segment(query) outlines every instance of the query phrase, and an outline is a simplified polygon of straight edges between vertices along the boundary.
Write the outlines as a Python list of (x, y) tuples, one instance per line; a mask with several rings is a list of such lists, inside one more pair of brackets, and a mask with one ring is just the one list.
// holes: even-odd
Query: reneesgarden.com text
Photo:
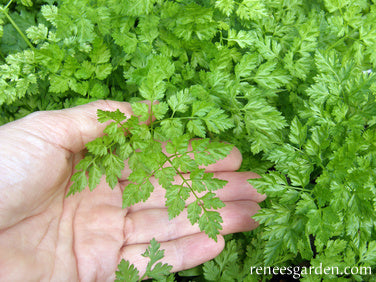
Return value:
[(268, 266), (257, 266), (259, 267), (252, 266), (250, 270), (251, 274), (264, 275), (282, 275), (291, 276), (295, 279), (299, 279), (301, 276), (310, 275), (371, 275), (372, 271), (371, 267), (359, 267), (355, 266), (351, 267), (349, 266), (342, 269), (336, 266), (323, 266), (321, 262), (318, 267), (312, 266), (308, 267), (304, 266), (276, 266), (272, 267)]

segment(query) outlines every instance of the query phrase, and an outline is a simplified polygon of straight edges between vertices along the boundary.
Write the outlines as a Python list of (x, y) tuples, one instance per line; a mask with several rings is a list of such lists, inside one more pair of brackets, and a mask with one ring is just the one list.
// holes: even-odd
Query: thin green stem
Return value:
[(174, 110), (170, 118), (171, 119), (173, 119), (176, 112)]
[(87, 166), (89, 168), (94, 162), (95, 164), (95, 162), (98, 158), (98, 156), (97, 156), (93, 157), (93, 158), (89, 163)]
[[(4, 9), (2, 10), (5, 15), (9, 21), (16, 30), (27, 44), (32, 50), (36, 49), (34, 47), (25, 35), (20, 29), (18, 26), (6, 11), (6, 9)], [(9, 2), (8, 4), (10, 4)]]
[(12, 4), (13, 0), (10, 0), (4, 8), (4, 10), (7, 10), (10, 5)]
[[(200, 198), (195, 192), (192, 187), (188, 182), (187, 180), (177, 168), (175, 168), (170, 159), (169, 157), (168, 161), (175, 170), (180, 177), (183, 180), (183, 184), (187, 185), (188, 189), (189, 188), (196, 199), (196, 200), (200, 200)], [(205, 214), (206, 213), (208, 212), (206, 208), (202, 205), (202, 201), (200, 201), (201, 206)]]
[(146, 269), (146, 270), (142, 277), (139, 278), (138, 282), (140, 282), (144, 280), (146, 277), (149, 270), (150, 272), (150, 269)]
[(327, 52), (328, 51), (332, 49), (337, 46), (337, 45), (341, 43), (346, 39), (348, 38), (346, 35), (344, 36), (337, 40), (337, 41), (327, 48)]
[(303, 191), (308, 193), (312, 193), (312, 190), (310, 190), (303, 188), (291, 186), (287, 186), (288, 188), (296, 190)]
[[(182, 120), (186, 120), (189, 119), (187, 120), (198, 119), (204, 119), (200, 117), (173, 117), (171, 116), (170, 118), (164, 119), (165, 120), (178, 119)], [(155, 125), (160, 123), (164, 120), (159, 120), (157, 122), (156, 120), (153, 124)]]
[(126, 135), (130, 133), (129, 129), (124, 126), (124, 124), (118, 121), (114, 121), (123, 129), (125, 135)]

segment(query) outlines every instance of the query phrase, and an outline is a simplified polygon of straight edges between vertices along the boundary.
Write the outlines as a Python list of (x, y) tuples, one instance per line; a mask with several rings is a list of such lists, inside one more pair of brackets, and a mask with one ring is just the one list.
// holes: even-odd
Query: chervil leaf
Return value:
[(161, 280), (166, 277), (165, 276), (169, 275), (173, 267), (173, 266), (167, 264), (163, 264), (160, 262), (156, 264), (155, 264), (152, 270), (148, 272), (148, 277), (152, 277), (154, 279)]
[(114, 141), (120, 145), (124, 144), (126, 141), (125, 132), (124, 134), (124, 129), (116, 123), (112, 122), (107, 126), (103, 132), (106, 134), (103, 138), (105, 145), (108, 146), (111, 144), (111, 141)]
[(48, 32), (48, 28), (43, 24), (39, 24), (38, 26), (33, 26), (27, 29), (26, 31), (28, 38), (32, 39), (31, 40), (34, 44), (38, 44), (42, 42), (47, 39)]
[(95, 66), (91, 63), (88, 61), (84, 61), (81, 66), (80, 66), (78, 70), (75, 71), (75, 77), (78, 79), (89, 79), (96, 70)]
[(152, 113), (154, 117), (158, 120), (162, 120), (165, 116), (166, 114), (169, 109), (168, 108), (167, 103), (163, 102), (160, 103), (155, 105), (153, 105), (153, 111)]
[(125, 120), (126, 118), (124, 114), (118, 110), (117, 110), (113, 112), (108, 111), (98, 110), (97, 113), (98, 117), (98, 121), (103, 123), (107, 121), (112, 120), (120, 123), (121, 122)]
[(146, 16), (140, 17), (140, 21), (138, 25), (138, 27), (140, 30), (140, 41), (144, 41), (151, 42), (156, 38), (158, 37), (159, 33), (158, 25), (159, 23), (160, 18), (158, 16), (151, 14), (150, 14)]
[(190, 221), (192, 225), (196, 223), (199, 219), (201, 215), (202, 211), (202, 207), (200, 206), (198, 201), (196, 200), (188, 205), (187, 210), (188, 214), (188, 218)]
[(209, 281), (230, 281), (243, 280), (244, 276), (249, 273), (242, 271), (242, 267), (239, 258), (242, 252), (240, 243), (233, 239), (234, 240), (227, 240), (224, 250), (218, 255), (215, 259), (208, 262), (204, 263), (203, 267), (204, 275), (205, 279)]
[(73, 183), (70, 188), (68, 195), (71, 195), (77, 192), (81, 192), (82, 191), (87, 187), (88, 183), (87, 177), (86, 175), (86, 171), (82, 171), (74, 173), (71, 179), (71, 180)]
[(196, 170), (198, 167), (197, 163), (187, 155), (182, 155), (184, 156), (177, 157), (172, 160), (172, 164), (181, 171), (185, 173)]
[(186, 201), (190, 195), (190, 191), (189, 188), (183, 186), (177, 185), (171, 185), (166, 191), (166, 205), (168, 208), (169, 219), (171, 220), (173, 218), (177, 216), (184, 210)]
[(116, 272), (116, 282), (129, 281), (129, 282), (134, 281), (138, 281), (139, 279), (139, 272), (129, 261), (125, 261), (123, 258), (122, 260), (118, 266), (118, 270)]
[[(223, 188), (228, 182), (229, 181), (218, 179), (213, 177), (214, 174), (212, 173), (208, 173), (204, 174), (201, 181), (204, 183), (207, 188), (208, 191), (214, 191)], [(210, 194), (209, 192), (207, 195)]]
[(103, 164), (105, 168), (106, 176), (106, 180), (109, 185), (113, 190), (114, 188), (118, 182), (118, 178), (120, 178), (122, 170), (124, 169), (124, 163), (122, 159), (116, 155), (112, 154), (109, 154), (104, 157)]
[(103, 174), (103, 173), (100, 167), (94, 162), (90, 167), (88, 171), (89, 171), (88, 175), (89, 179), (88, 186), (91, 191), (99, 185), (101, 177)]
[(209, 103), (202, 101), (197, 101), (193, 103), (192, 108), (192, 116), (202, 117), (206, 115), (212, 108), (212, 107)]
[(216, 133), (218, 133), (225, 130), (233, 127), (233, 126), (232, 122), (228, 119), (227, 115), (225, 115), (223, 111), (219, 109), (211, 109), (203, 119), (209, 131)]
[(254, 39), (251, 33), (243, 30), (238, 31), (240, 32), (235, 32), (237, 31), (232, 29), (230, 30), (229, 31), (228, 39), (229, 43), (230, 43), (234, 42), (238, 44), (240, 48), (245, 48), (246, 46), (250, 46), (253, 44), (254, 40)]
[(361, 255), (361, 262), (371, 265), (374, 265), (376, 262), (376, 257), (375, 253), (376, 247), (376, 241), (371, 241), (368, 245), (367, 250), (363, 253)]
[(113, 69), (111, 64), (107, 63), (108, 64), (101, 64), (96, 66), (95, 72), (96, 76), (99, 80), (103, 80), (105, 79), (111, 74), (112, 70)]
[[(176, 153), (183, 154), (187, 152), (188, 150), (188, 146), (190, 139), (188, 135), (182, 135), (177, 137), (176, 137), (171, 140), (171, 144), (170, 142), (168, 145), (172, 144), (171, 145), (173, 149), (169, 151), (169, 153), (176, 154)], [(167, 146), (166, 149), (168, 148)]]
[(122, 7), (123, 11), (129, 16), (140, 16), (146, 14), (148, 14), (151, 10), (153, 6), (153, 4), (157, 1), (153, 0), (143, 0), (139, 1), (135, 0), (131, 0), (128, 2), (124, 3), (124, 7)]
[(267, 16), (267, 12), (265, 8), (265, 5), (261, 2), (250, 0), (244, 0), (238, 8), (236, 12), (236, 13), (240, 19), (244, 20), (257, 19)]
[(52, 5), (43, 5), (41, 8), (41, 12), (45, 19), (52, 23), (52, 24), (56, 26), (56, 21), (58, 12), (58, 8), (56, 6)]
[(211, 164), (216, 162), (217, 160), (222, 159), (227, 156), (230, 152), (232, 150), (233, 146), (229, 144), (217, 142), (211, 142), (210, 143), (208, 139), (204, 139), (200, 140), (193, 140), (192, 143), (192, 148), (195, 152), (194, 153), (195, 160), (198, 164), (207, 165)]
[(50, 82), (51, 84), (49, 89), (51, 92), (58, 93), (62, 93), (68, 90), (69, 88), (67, 79), (64, 77), (56, 75), (54, 75), (53, 77), (52, 75)]
[(295, 117), (291, 124), (290, 131), (291, 129), (289, 137), (291, 142), (299, 146), (300, 147), (303, 145), (307, 135), (307, 127), (302, 125), (299, 120)]
[(223, 13), (227, 16), (230, 16), (234, 9), (234, 4), (235, 4), (233, 0), (217, 0), (215, 3), (215, 7), (217, 8)]
[(173, 184), (170, 184), (174, 181), (176, 174), (177, 174), (175, 169), (171, 167), (165, 167), (155, 172), (155, 177), (158, 178), (158, 181), (160, 185), (162, 185), (163, 188), (167, 189)]
[(164, 97), (165, 88), (165, 84), (164, 82), (159, 80), (155, 81), (151, 79), (148, 79), (144, 81), (140, 87), (140, 93), (143, 98), (147, 100), (153, 101), (161, 99)]
[[(157, 261), (161, 260), (164, 256), (164, 250), (160, 250), (160, 244), (153, 238), (150, 242), (150, 244), (146, 251), (141, 255), (149, 259), (145, 273), (141, 278), (139, 275), (139, 271), (132, 265), (127, 261), (123, 259), (118, 266), (118, 270), (116, 272), (116, 281), (140, 281), (147, 277), (153, 278), (159, 281), (172, 281), (171, 276), (167, 277), (172, 269), (172, 266), (167, 264), (163, 264)], [(168, 280), (162, 280), (166, 278)]]
[(170, 97), (167, 101), (170, 107), (173, 111), (174, 112), (181, 112), (183, 113), (187, 111), (189, 107), (188, 108), (189, 105), (193, 100), (191, 96), (189, 94), (188, 90), (184, 89), (186, 90), (178, 92), (176, 95)]
[(259, 58), (257, 54), (245, 53), (247, 54), (243, 55), (240, 61), (235, 67), (235, 73), (237, 78), (247, 77), (251, 76), (252, 71), (254, 71), (259, 64), (260, 59)]
[(189, 120), (187, 124), (187, 130), (195, 135), (199, 137), (203, 137), (203, 139), (206, 135), (205, 126), (204, 126), (202, 121), (197, 119), (192, 119), (194, 120)]
[(149, 116), (149, 107), (147, 104), (143, 103), (132, 103), (132, 110), (134, 115), (140, 117), (141, 122), (142, 121), (144, 121), (148, 120)]
[(128, 32), (122, 32), (124, 33), (118, 32), (114, 32), (112, 35), (113, 38), (115, 43), (123, 48), (123, 50), (126, 54), (133, 53), (134, 53), (137, 47), (138, 42), (136, 34)]
[(219, 198), (214, 195), (216, 194), (209, 192), (211, 193), (207, 193), (202, 197), (200, 198), (203, 204), (206, 209), (218, 209), (224, 207), (225, 205)]
[(75, 169), (77, 170), (73, 175), (71, 180), (73, 183), (70, 188), (68, 194), (69, 195), (73, 194), (77, 192), (81, 192), (82, 191), (87, 187), (88, 183), (86, 172), (89, 168), (90, 166), (93, 162), (93, 158), (91, 155), (87, 155), (76, 165)]
[(268, 62), (263, 64), (258, 68), (258, 69), (253, 79), (261, 86), (267, 88), (278, 88), (285, 84), (287, 84), (290, 80), (290, 78), (284, 70), (276, 68), (277, 64), (278, 63), (271, 61)]
[(154, 187), (149, 180), (146, 180), (146, 181), (140, 184), (136, 184), (132, 183), (128, 184), (124, 189), (123, 194), (123, 208), (128, 207), (129, 207), (134, 204), (142, 201), (146, 201), (150, 196), (150, 195), (154, 189)]
[(95, 155), (101, 156), (105, 156), (108, 152), (108, 147), (110, 143), (110, 139), (108, 138), (99, 138), (87, 143), (86, 146), (89, 152)]
[(208, 236), (216, 241), (217, 241), (217, 235), (219, 235), (219, 230), (221, 230), (222, 229), (221, 224), (223, 221), (219, 213), (214, 211), (207, 211), (201, 215), (198, 221), (199, 226), (201, 230), (205, 232)]
[(147, 249), (142, 255), (142, 256), (147, 257), (151, 260), (148, 263), (144, 277), (149, 277), (160, 280), (162, 277), (169, 274), (172, 268), (173, 267), (167, 264), (163, 264), (160, 262), (156, 264), (157, 261), (161, 260), (164, 256), (164, 250), (160, 250), (160, 243), (158, 243), (154, 238), (150, 241), (150, 245)]
[(175, 136), (179, 136), (183, 134), (183, 130), (184, 130), (182, 121), (178, 119), (170, 119), (168, 120), (163, 120), (161, 123), (161, 128), (162, 132), (166, 137), (167, 138), (171, 138)]
[(102, 64), (106, 63), (110, 60), (111, 56), (111, 52), (110, 51), (107, 47), (102, 41), (97, 39), (94, 43), (93, 46), (93, 48), (89, 55), (91, 59), (91, 62), (95, 64)]
[(226, 157), (230, 152), (233, 149), (233, 145), (220, 142), (210, 142), (208, 145), (207, 150), (212, 156), (218, 160), (218, 159), (222, 159)]
[(204, 264), (204, 272), (205, 278), (209, 281), (219, 281), (221, 273), (221, 271), (220, 266), (216, 265), (214, 261), (210, 261)]

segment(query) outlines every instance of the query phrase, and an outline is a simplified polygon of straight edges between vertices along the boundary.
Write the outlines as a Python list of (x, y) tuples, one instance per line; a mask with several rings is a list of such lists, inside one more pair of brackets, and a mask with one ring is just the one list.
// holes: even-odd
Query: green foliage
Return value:
[(228, 239), (225, 248), (220, 255), (211, 261), (205, 263), (202, 269), (205, 280), (210, 281), (241, 281), (245, 278), (249, 271), (249, 269), (245, 268), (242, 262), (241, 264), (241, 259), (244, 259), (244, 252), (241, 248), (241, 240), (238, 241), (233, 239), (231, 240)]
[[(218, 140), (233, 144), (244, 154), (241, 170), (254, 170), (262, 177), (249, 182), (268, 197), (255, 217), (261, 224), (256, 231), (229, 239), (223, 255), (213, 261), (190, 272), (202, 279), (251, 281), (268, 280), (271, 276), (260, 277), (249, 272), (251, 266), (293, 265), (300, 266), (335, 265), (342, 269), (346, 266), (371, 267), (375, 273), (375, 243), (376, 107), (375, 102), (376, 80), (376, 9), (374, 0), (272, 1), (238, 0), (196, 0), (88, 1), (12, 0), (0, 3), (0, 124), (6, 123), (38, 110), (62, 109), (100, 99), (108, 99), (133, 102), (135, 117), (127, 119), (121, 112), (98, 112), (99, 122), (111, 121), (102, 137), (87, 144), (88, 154), (77, 167), (70, 193), (76, 193), (86, 188), (95, 189), (103, 174), (111, 188), (116, 186), (126, 159), (131, 169), (130, 182), (123, 193), (123, 205), (128, 206), (147, 199), (154, 188), (149, 179), (153, 175), (166, 190), (166, 205), (171, 219), (186, 209), (191, 224), (197, 224), (213, 238), (217, 237), (222, 219), (216, 211), (224, 204), (212, 195), (225, 184), (199, 168), (225, 156), (231, 147)], [(339, 279), (353, 281), (367, 281), (375, 278), (365, 275), (317, 275), (302, 274), (302, 281)], [(159, 101), (150, 107), (139, 100)], [(201, 193), (187, 206), (187, 199), (197, 193)], [(141, 122), (150, 121), (151, 114), (156, 118), (149, 126)], [(177, 177), (183, 185), (171, 184)], [(161, 142), (166, 142), (166, 153), (162, 150)], [(195, 137), (201, 137), (188, 145), (188, 140)], [(128, 268), (124, 261), (122, 268)]]
[(118, 270), (116, 272), (116, 282), (130, 282), (141, 281), (145, 278), (151, 278), (160, 281), (164, 279), (171, 272), (172, 266), (158, 262), (160, 260), (164, 257), (164, 250), (160, 250), (160, 245), (154, 238), (150, 241), (150, 245), (147, 250), (141, 255), (150, 259), (147, 265), (144, 275), (140, 277), (139, 272), (133, 265), (123, 259), (118, 266)]
[[(375, 169), (374, 165), (375, 149), (373, 138), (375, 134), (373, 120), (376, 113), (375, 97), (370, 87), (376, 82), (376, 75), (361, 72), (352, 62), (347, 64), (334, 52), (323, 54), (317, 50), (315, 54), (316, 75), (312, 84), (306, 89), (307, 99), (299, 105), (299, 110), (292, 121), (284, 144), (272, 148), (264, 157), (275, 163), (278, 172), (270, 172), (262, 178), (250, 181), (254, 186), (269, 196), (269, 205), (254, 217), (266, 226), (261, 238), (268, 238), (264, 251), (265, 263), (271, 265), (278, 257), (279, 262), (287, 262), (299, 254), (304, 258), (311, 261), (312, 266), (323, 264), (339, 266), (343, 272), (346, 266), (376, 266), (372, 261), (366, 262), (362, 261), (362, 254), (369, 244), (374, 245), (375, 235), (372, 225), (375, 221), (375, 196), (374, 181)], [(354, 275), (354, 279), (365, 279), (360, 276)], [(334, 247), (338, 244), (341, 248)]]
[[(170, 219), (179, 215), (187, 206), (186, 202), (191, 195), (195, 197), (195, 201), (187, 205), (188, 217), (192, 225), (197, 223), (202, 231), (215, 240), (221, 229), (222, 218), (216, 210), (224, 207), (224, 203), (217, 198), (213, 192), (224, 187), (227, 181), (214, 178), (212, 173), (206, 173), (198, 166), (212, 164), (228, 155), (233, 146), (225, 143), (211, 142), (208, 138), (189, 141), (195, 135), (188, 133), (181, 135), (172, 128), (165, 127), (163, 123), (174, 119), (165, 117), (168, 111), (173, 116), (176, 108), (173, 103), (171, 109), (166, 103), (154, 104), (149, 107), (147, 103), (133, 103), (134, 115), (128, 119), (119, 110), (112, 112), (98, 110), (98, 122), (112, 121), (104, 130), (105, 135), (86, 144), (88, 152), (84, 158), (77, 164), (75, 173), (72, 177), (73, 184), (70, 186), (69, 195), (82, 191), (88, 186), (91, 191), (99, 184), (102, 175), (106, 175), (106, 181), (113, 190), (118, 182), (127, 160), (131, 172), (128, 178), (131, 183), (123, 190), (123, 208), (127, 207), (148, 199), (154, 188), (150, 180), (154, 176), (166, 191), (166, 205)], [(214, 132), (226, 129), (216, 119), (216, 127), (206, 122), (207, 114), (203, 111), (201, 116), (193, 117), (198, 121), (207, 123), (206, 132)], [(187, 111), (192, 111), (202, 102), (189, 98), (184, 105)], [(227, 118), (219, 108), (212, 107), (210, 112), (217, 112), (223, 123)], [(183, 129), (187, 122), (185, 118), (180, 119), (175, 117), (174, 120), (179, 120)], [(152, 120), (152, 113), (158, 113), (149, 126), (141, 122)], [(166, 146), (166, 153), (161, 149), (163, 140), (169, 140)], [(170, 97), (170, 100), (179, 100), (179, 94)], [(177, 177), (182, 181), (181, 185), (174, 184)], [(207, 192), (201, 196), (197, 195), (203, 192)]]

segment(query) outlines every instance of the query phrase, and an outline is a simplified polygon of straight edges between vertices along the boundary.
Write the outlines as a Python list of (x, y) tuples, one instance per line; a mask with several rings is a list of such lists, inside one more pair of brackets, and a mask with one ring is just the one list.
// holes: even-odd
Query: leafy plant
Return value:
[(161, 260), (164, 256), (164, 250), (160, 250), (160, 244), (154, 239), (150, 240), (150, 245), (147, 249), (142, 255), (142, 256), (150, 258), (145, 272), (140, 278), (139, 272), (136, 268), (127, 261), (123, 259), (120, 263), (116, 272), (116, 282), (121, 281), (130, 281), (128, 282), (137, 281), (141, 281), (145, 278), (152, 278), (160, 281), (161, 280), (165, 279), (165, 277), (169, 275), (172, 268), (172, 266), (158, 262), (157, 261)]
[[(190, 141), (195, 129), (189, 126), (193, 121), (199, 123), (203, 130), (212, 131), (224, 130), (229, 123), (221, 110), (199, 101), (185, 100), (183, 94), (179, 92), (164, 102), (149, 106), (145, 103), (132, 103), (134, 116), (123, 122), (127, 117), (118, 110), (114, 112), (98, 110), (98, 118), (100, 122), (112, 121), (103, 132), (107, 134), (86, 144), (89, 153), (76, 165), (77, 172), (72, 176), (73, 183), (70, 188), (68, 195), (84, 190), (88, 185), (91, 191), (99, 184), (101, 176), (105, 173), (107, 182), (112, 189), (117, 185), (126, 160), (131, 171), (128, 178), (131, 183), (123, 190), (123, 208), (148, 199), (154, 188), (149, 179), (154, 175), (159, 183), (166, 191), (166, 203), (170, 220), (176, 217), (187, 207), (187, 215), (192, 225), (198, 223), (200, 230), (205, 232), (208, 236), (216, 240), (221, 228), (222, 219), (217, 211), (212, 211), (224, 207), (224, 203), (212, 192), (222, 188), (228, 181), (213, 178), (213, 173), (204, 173), (205, 169), (199, 166), (212, 164), (228, 155), (233, 146), (225, 143), (213, 142), (206, 138)], [(163, 118), (171, 106), (172, 117), (176, 112), (184, 112), (191, 108), (191, 116), (186, 123), (186, 118)], [(186, 202), (191, 195), (196, 199), (187, 206)], [(170, 140), (165, 145), (166, 152), (163, 152), (162, 141)], [(186, 126), (187, 134), (181, 134)], [(150, 127), (143, 122), (151, 121)], [(157, 118), (153, 122), (151, 115)], [(175, 184), (177, 179), (182, 184)], [(153, 128), (159, 123), (160, 127)], [(154, 98), (145, 95), (145, 98)]]
[[(121, 113), (98, 112), (99, 121), (112, 121), (105, 131), (105, 136), (88, 144), (88, 154), (79, 166), (71, 193), (78, 192), (88, 186), (93, 190), (101, 174), (106, 174), (108, 182), (113, 188), (126, 158), (132, 168), (131, 183), (124, 195), (124, 207), (145, 199), (153, 189), (147, 179), (153, 173), (168, 192), (167, 204), (171, 218), (180, 213), (188, 194), (206, 190), (206, 196), (197, 198), (189, 212), (192, 223), (211, 222), (210, 227), (200, 227), (215, 239), (221, 218), (209, 208), (222, 206), (209, 189), (219, 189), (223, 183), (212, 178), (205, 179), (198, 166), (224, 156), (233, 143), (243, 154), (242, 170), (252, 170), (262, 175), (260, 179), (250, 181), (258, 190), (268, 196), (256, 218), (261, 226), (253, 232), (227, 237), (227, 246), (221, 256), (191, 271), (182, 272), (181, 277), (191, 274), (207, 280), (233, 279), (241, 281), (268, 280), (271, 276), (260, 277), (247, 271), (253, 266), (316, 266), (322, 263), (327, 266), (338, 266), (342, 272), (345, 266), (369, 267), (375, 272), (375, 226), (376, 192), (375, 188), (376, 60), (376, 2), (372, 0), (276, 0), (182, 0), (92, 1), (12, 0), (2, 3), (0, 14), (0, 61), (0, 123), (5, 123), (34, 111), (65, 108), (99, 99), (109, 99), (132, 102), (136, 116), (126, 121)], [(301, 281), (310, 281), (335, 279), (365, 281), (374, 279), (373, 275), (311, 275), (302, 273)], [(178, 170), (194, 172), (190, 179), (180, 177)], [(179, 186), (170, 185), (175, 176), (186, 184)], [(190, 147), (187, 140), (194, 137), (204, 138)], [(160, 101), (156, 104), (134, 103), (141, 100)], [(168, 142), (167, 151), (163, 153), (160, 142)], [(142, 159), (146, 165), (141, 167), (136, 159)], [(154, 153), (145, 157), (145, 149)]]

